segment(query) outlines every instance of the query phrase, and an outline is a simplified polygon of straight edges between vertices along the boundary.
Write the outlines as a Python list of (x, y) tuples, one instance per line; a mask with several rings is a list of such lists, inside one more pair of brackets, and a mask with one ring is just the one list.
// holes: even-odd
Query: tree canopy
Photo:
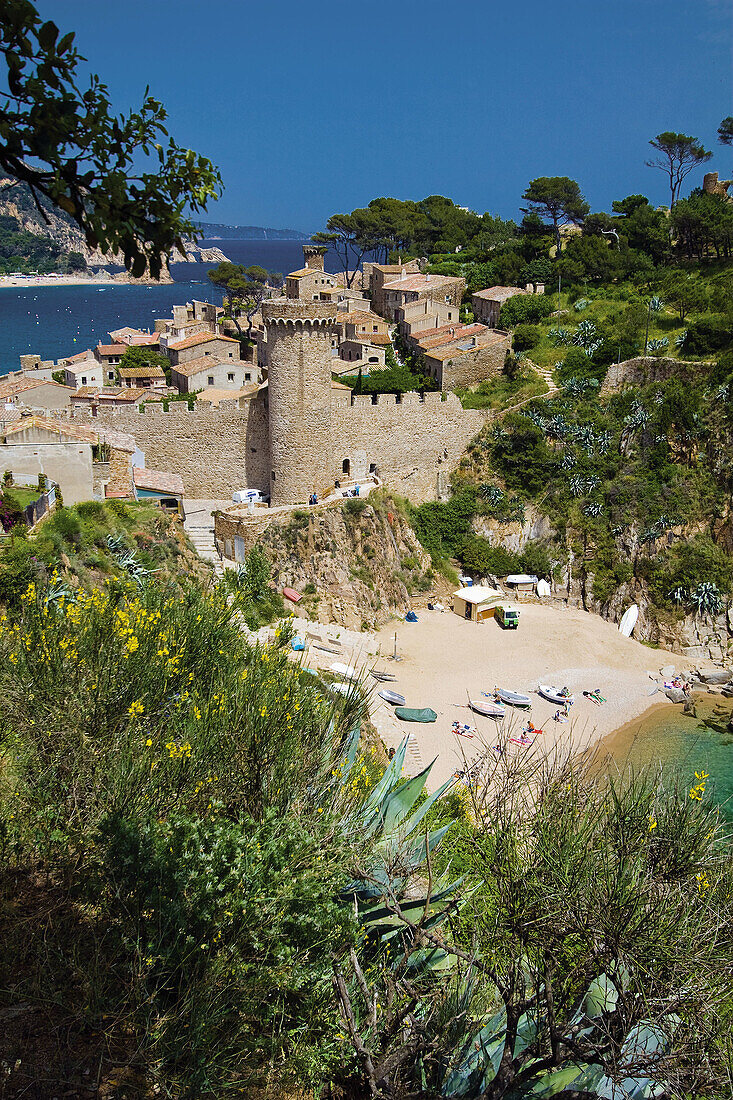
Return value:
[(646, 161), (647, 166), (656, 168), (662, 171), (668, 176), (670, 189), (670, 210), (678, 200), (682, 183), (689, 173), (697, 166), (711, 159), (712, 153), (704, 148), (697, 138), (679, 133), (668, 131), (659, 134), (648, 142), (657, 151), (658, 156)]
[(522, 210), (529, 215), (534, 214), (546, 221), (550, 221), (554, 233), (556, 246), (559, 254), (561, 243), (559, 230), (562, 225), (571, 224), (580, 225), (590, 209), (581, 192), (578, 183), (568, 177), (538, 177), (530, 182), (522, 196), (529, 205)]
[(107, 253), (122, 252), (125, 265), (135, 276), (160, 274), (166, 256), (187, 237), (195, 236), (196, 228), (187, 211), (200, 214), (221, 192), (221, 176), (210, 160), (178, 144), (167, 132), (165, 107), (146, 90), (140, 109), (120, 116), (113, 114), (107, 87), (97, 75), (90, 75), (88, 87), (82, 91), (80, 65), (85, 59), (76, 51), (73, 32), (62, 34), (52, 21), (43, 22), (31, 0), (3, 0), (0, 24), (0, 52), (5, 60), (7, 91), (0, 91), (0, 168), (12, 180), (27, 183), (40, 212), (42, 197), (69, 215), (83, 231), (88, 245)]
[(241, 313), (245, 314), (248, 322), (247, 337), (251, 336), (252, 320), (267, 294), (268, 285), (279, 285), (282, 281), (282, 276), (277, 273), (271, 273), (259, 265), (245, 266), (227, 261), (208, 271), (208, 276), (212, 284), (223, 292), (228, 300), (231, 316), (239, 334), (243, 335), (238, 318)]

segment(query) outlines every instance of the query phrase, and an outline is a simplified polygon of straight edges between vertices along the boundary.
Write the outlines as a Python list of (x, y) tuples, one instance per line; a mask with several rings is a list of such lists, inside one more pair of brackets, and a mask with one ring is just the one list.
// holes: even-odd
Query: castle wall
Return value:
[[(140, 414), (138, 405), (133, 409), (100, 409), (93, 422), (94, 426), (113, 428), (133, 435), (139, 448), (144, 452), (147, 467), (179, 474), (183, 479), (186, 496), (220, 498), (230, 496), (235, 489), (247, 487), (257, 488), (264, 493), (269, 492), (270, 468), (268, 425), (266, 403), (261, 396), (240, 405), (224, 402), (217, 408), (196, 407), (190, 411), (184, 402), (173, 402), (166, 413), (158, 403), (145, 405), (145, 412)], [(92, 420), (89, 410), (75, 410), (74, 419), (87, 422)]]
[(374, 464), (378, 475), (388, 487), (416, 503), (436, 499), (440, 482), (441, 491), (447, 488), (449, 475), (457, 465), (467, 445), (485, 423), (486, 415), (483, 410), (464, 410), (455, 395), (449, 393), (444, 401), (440, 393), (425, 393), (423, 402), (417, 393), (407, 393), (398, 404), (395, 395), (379, 395), (375, 405), (370, 396), (356, 396), (352, 407), (347, 396), (335, 395), (332, 416), (332, 438), (333, 472), (329, 484), (342, 476), (342, 460), (349, 458), (352, 478), (364, 478)]

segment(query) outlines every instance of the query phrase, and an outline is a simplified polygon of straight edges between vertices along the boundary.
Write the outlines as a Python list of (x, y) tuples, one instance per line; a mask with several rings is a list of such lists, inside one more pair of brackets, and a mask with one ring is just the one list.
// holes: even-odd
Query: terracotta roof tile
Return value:
[(71, 440), (95, 444), (97, 440), (97, 433), (89, 429), (65, 421), (63, 422), (51, 418), (34, 415), (14, 421), (4, 429), (3, 435), (17, 434), (31, 428), (38, 428), (59, 436), (60, 441), (65, 441), (60, 437), (66, 437)]
[(464, 281), (458, 277), (452, 277), (430, 274), (410, 274), (398, 279), (386, 282), (383, 287), (383, 291), (418, 291), (456, 284)]
[(179, 475), (145, 468), (133, 468), (133, 481), (136, 488), (184, 497), (184, 487), (182, 479)]
[(202, 333), (188, 337), (183, 340), (168, 344), (169, 349), (176, 351), (182, 350), (212, 341), (218, 340), (227, 342), (238, 343), (235, 339), (221, 335), (217, 335), (210, 333)]
[(127, 349), (127, 345), (123, 343), (121, 344), (103, 344), (99, 343), (96, 348), (95, 351), (103, 355), (122, 355)]
[(0, 399), (12, 397), (16, 396), (27, 391), (35, 389), (41, 386), (50, 386), (58, 390), (66, 392), (70, 394), (74, 392), (72, 387), (65, 386), (52, 380), (25, 378), (10, 380), (4, 382), (0, 382)]
[(491, 301), (502, 303), (510, 298), (514, 296), (529, 293), (524, 289), (519, 287), (501, 286), (494, 286), (489, 288), (475, 292), (472, 296)]
[(156, 365), (147, 365), (149, 366), (126, 367), (120, 367), (118, 373), (121, 378), (150, 378), (165, 379), (165, 373), (161, 367)]

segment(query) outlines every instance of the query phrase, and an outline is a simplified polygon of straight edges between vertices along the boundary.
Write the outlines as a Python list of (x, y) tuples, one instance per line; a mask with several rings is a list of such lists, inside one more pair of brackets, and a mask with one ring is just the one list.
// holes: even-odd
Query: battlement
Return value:
[(452, 413), (463, 411), (459, 398), (454, 393), (429, 392), (422, 394), (415, 392), (407, 392), (400, 396), (392, 394), (356, 395), (350, 400), (348, 394), (334, 391), (332, 402), (335, 407), (350, 407), (361, 409), (376, 407), (381, 408), (407, 407), (412, 410), (423, 408), (433, 410), (442, 410)]
[(335, 303), (283, 298), (273, 298), (263, 302), (261, 307), (263, 319), (266, 325), (302, 323), (308, 325), (332, 324), (336, 323), (338, 311)]

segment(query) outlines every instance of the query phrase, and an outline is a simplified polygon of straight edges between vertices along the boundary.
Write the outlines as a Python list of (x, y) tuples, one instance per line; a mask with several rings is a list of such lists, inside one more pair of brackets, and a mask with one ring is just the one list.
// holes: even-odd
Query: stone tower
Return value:
[(267, 334), (269, 367), (268, 384), (271, 484), (271, 505), (293, 504), (306, 501), (315, 490), (321, 497), (333, 483), (333, 466), (331, 456), (331, 339), (337, 313), (336, 303), (279, 298), (263, 301), (262, 312)]
[(308, 244), (303, 246), (304, 263), (305, 267), (317, 270), (324, 271), (325, 256), (328, 251), (328, 245), (318, 245)]

